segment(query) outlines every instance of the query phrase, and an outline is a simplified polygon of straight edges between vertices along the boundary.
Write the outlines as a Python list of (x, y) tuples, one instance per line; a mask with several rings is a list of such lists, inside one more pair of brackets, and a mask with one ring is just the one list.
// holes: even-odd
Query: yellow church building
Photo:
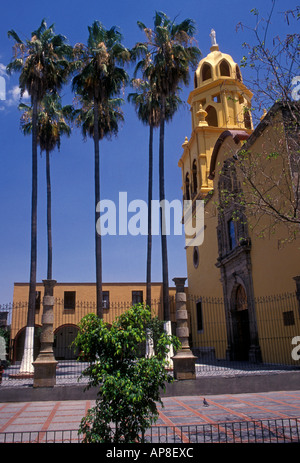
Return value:
[[(179, 163), (182, 173), (183, 200), (191, 200), (195, 211), (196, 201), (204, 201), (204, 237), (202, 245), (186, 247), (187, 270), (190, 311), (191, 342), (194, 352), (201, 358), (240, 360), (269, 363), (300, 364), (291, 357), (294, 337), (300, 336), (299, 307), (300, 253), (299, 224), (292, 226), (293, 240), (290, 239), (291, 230), (287, 231), (286, 224), (277, 220), (258, 204), (244, 200), (254, 194), (245, 179), (244, 164), (239, 161), (246, 159), (253, 170), (251, 177), (259, 188), (282, 204), (278, 207), (289, 207), (280, 195), (285, 195), (295, 204), (296, 185), (299, 180), (299, 162), (290, 162), (294, 155), (299, 157), (299, 133), (291, 135), (288, 130), (289, 119), (284, 107), (277, 103), (262, 119), (260, 123), (254, 130), (251, 113), (251, 92), (244, 84), (239, 66), (230, 55), (221, 52), (214, 38), (210, 53), (200, 61), (194, 77), (194, 88), (190, 93), (188, 101), (191, 112), (192, 129), (190, 139), (186, 138), (182, 146), (183, 150)], [(277, 189), (269, 183), (276, 180)], [(276, 228), (271, 226), (277, 221)]]

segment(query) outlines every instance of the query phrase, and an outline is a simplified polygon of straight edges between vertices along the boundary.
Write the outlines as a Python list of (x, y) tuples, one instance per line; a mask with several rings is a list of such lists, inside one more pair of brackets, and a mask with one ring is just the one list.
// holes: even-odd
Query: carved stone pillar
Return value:
[(176, 286), (176, 321), (177, 323), (176, 334), (181, 343), (181, 349), (177, 351), (176, 355), (172, 358), (173, 362), (174, 378), (178, 380), (192, 379), (196, 379), (195, 366), (196, 358), (190, 349), (189, 340), (188, 315), (186, 305), (186, 294), (184, 291), (184, 285), (186, 278), (174, 278), (173, 280)]
[(56, 383), (56, 367), (58, 362), (55, 359), (53, 351), (53, 343), (54, 339), (53, 330), (53, 325), (54, 317), (53, 308), (54, 304), (53, 289), (56, 283), (56, 280), (43, 280), (45, 291), (43, 301), (42, 330), (40, 339), (41, 343), (40, 353), (34, 363), (34, 387), (53, 387)]

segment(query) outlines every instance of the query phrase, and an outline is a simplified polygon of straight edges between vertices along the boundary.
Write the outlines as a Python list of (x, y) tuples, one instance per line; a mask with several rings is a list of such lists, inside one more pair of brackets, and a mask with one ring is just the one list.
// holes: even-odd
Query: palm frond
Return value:
[(36, 100), (40, 101), (49, 89), (60, 89), (65, 82), (68, 76), (70, 68), (70, 59), (72, 55), (72, 48), (66, 42), (66, 38), (61, 35), (56, 35), (54, 31), (54, 25), (48, 27), (44, 18), (39, 27), (31, 33), (31, 39), (27, 39), (23, 42), (15, 31), (9, 30), (7, 35), (15, 40), (14, 52), (15, 58), (7, 67), (8, 73), (16, 72), (20, 72), (19, 83), (22, 95), (26, 89), (31, 97), (35, 95)]
[(23, 42), (18, 35), (14, 30), (11, 30), (7, 32), (8, 36), (8, 37), (12, 37), (18, 44), (23, 44)]
[[(60, 149), (61, 137), (65, 135), (69, 137), (71, 134), (71, 128), (68, 123), (74, 119), (74, 108), (70, 105), (62, 106), (60, 96), (56, 93), (47, 93), (44, 97), (39, 106), (39, 110), (37, 118), (37, 141), (42, 151), (52, 152), (56, 148)], [(32, 107), (22, 103), (18, 107), (23, 113), (20, 121), (21, 129), (24, 135), (30, 135), (32, 132)]]
[(151, 32), (151, 40), (149, 40), (149, 29), (142, 23), (137, 24), (145, 33), (147, 41), (143, 44), (138, 43), (132, 50), (132, 56), (135, 61), (139, 58), (134, 71), (134, 77), (137, 77), (139, 72), (142, 74), (142, 78), (148, 80), (151, 86), (156, 86), (156, 90), (160, 96), (161, 103), (168, 98), (174, 98), (178, 93), (180, 83), (188, 84), (190, 75), (190, 69), (197, 65), (201, 55), (200, 50), (194, 44), (195, 25), (194, 21), (188, 18), (178, 24), (170, 19), (164, 12), (156, 11), (154, 18), (154, 28)]
[(122, 100), (118, 98), (122, 90), (127, 84), (129, 80), (128, 74), (123, 67), (123, 64), (132, 58), (129, 51), (122, 43), (122, 35), (116, 26), (114, 26), (107, 30), (99, 21), (94, 21), (92, 25), (88, 27), (88, 36), (87, 47), (83, 47), (82, 45), (76, 46), (75, 56), (78, 56), (78, 63), (76, 67), (77, 72), (72, 81), (72, 88), (80, 105), (80, 109), (76, 111), (76, 125), (81, 126), (84, 137), (90, 136), (94, 137), (94, 109), (98, 109), (98, 130), (100, 138), (108, 137), (118, 132), (118, 123), (123, 121), (124, 117), (120, 107)]

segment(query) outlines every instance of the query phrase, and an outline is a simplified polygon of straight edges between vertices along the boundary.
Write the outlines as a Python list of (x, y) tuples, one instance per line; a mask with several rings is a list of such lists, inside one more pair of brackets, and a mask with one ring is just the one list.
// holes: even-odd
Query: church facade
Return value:
[[(254, 130), (251, 113), (251, 93), (243, 82), (241, 71), (230, 55), (221, 52), (214, 39), (209, 54), (200, 61), (194, 77), (194, 88), (191, 92), (188, 101), (191, 111), (192, 129), (190, 139), (186, 138), (182, 146), (183, 150), (179, 163), (182, 173), (183, 200), (191, 200), (194, 208), (197, 200), (205, 201), (204, 242), (199, 246), (187, 246), (186, 253), (191, 319), (191, 343), (197, 355), (212, 351), (217, 358), (269, 363), (279, 363), (294, 364), (291, 354), (293, 338), (300, 335), (299, 310), (299, 292), (300, 258), (299, 225), (293, 225), (293, 240), (284, 222), (276, 219), (250, 197), (253, 193), (246, 182), (240, 160), (243, 156), (251, 159), (253, 185), (263, 189), (273, 200), (278, 194), (284, 208), (289, 206), (281, 199), (286, 196), (294, 205), (299, 193), (297, 186), (299, 179), (299, 162), (293, 164), (292, 157), (299, 155), (299, 135), (289, 140), (288, 122), (290, 118), (280, 104), (275, 104)], [(277, 190), (268, 183), (276, 180)]]

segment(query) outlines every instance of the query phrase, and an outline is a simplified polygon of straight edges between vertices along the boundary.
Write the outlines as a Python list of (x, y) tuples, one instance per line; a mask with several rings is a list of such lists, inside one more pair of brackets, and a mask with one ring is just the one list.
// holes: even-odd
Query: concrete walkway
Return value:
[[(263, 426), (269, 435), (277, 441), (277, 427), (281, 429), (279, 434), (285, 440), (286, 434), (291, 435), (290, 440), (300, 442), (300, 370), (285, 370), (244, 370), (221, 369), (203, 372), (197, 371), (197, 380), (177, 381), (166, 386), (166, 391), (162, 393), (163, 407), (159, 405), (159, 417), (155, 427), (156, 431), (151, 430), (151, 442), (155, 442), (161, 432), (165, 432), (163, 438), (167, 440), (165, 428), (175, 429), (176, 439), (182, 439), (182, 427), (190, 427), (187, 434), (192, 433), (194, 439), (201, 435), (205, 442), (204, 428), (208, 428), (212, 441), (220, 442), (220, 431), (233, 423), (244, 427), (243, 433), (238, 430), (237, 435), (251, 436), (256, 442), (256, 421), (269, 420)], [(57, 443), (57, 432), (66, 432), (73, 431), (68, 439), (72, 442), (78, 440), (78, 431), (81, 420), (86, 414), (88, 409), (94, 405), (97, 394), (97, 389), (85, 391), (85, 384), (80, 383), (73, 377), (58, 377), (57, 384), (54, 388), (34, 388), (30, 380), (4, 380), (0, 387), (0, 443), (19, 439), (31, 442), (37, 439), (52, 439)], [(227, 430), (221, 439), (227, 440)], [(33, 437), (27, 433), (40, 433)], [(61, 433), (61, 441), (66, 440)], [(187, 439), (186, 430), (183, 439)], [(231, 435), (236, 435), (230, 431)]]
[[(208, 405), (203, 404), (204, 396), (189, 396), (167, 397), (163, 399), (163, 407), (159, 406), (159, 417), (156, 426), (177, 426), (198, 425), (231, 422), (248, 422), (256, 420), (273, 420), (277, 419), (286, 420), (300, 417), (300, 390), (293, 391), (281, 391), (261, 393), (210, 395), (205, 398)], [(0, 403), (0, 433), (38, 431), (42, 432), (58, 430), (78, 430), (79, 425), (82, 418), (90, 407), (94, 405), (94, 400), (63, 400), (65, 401), (15, 402)]]

